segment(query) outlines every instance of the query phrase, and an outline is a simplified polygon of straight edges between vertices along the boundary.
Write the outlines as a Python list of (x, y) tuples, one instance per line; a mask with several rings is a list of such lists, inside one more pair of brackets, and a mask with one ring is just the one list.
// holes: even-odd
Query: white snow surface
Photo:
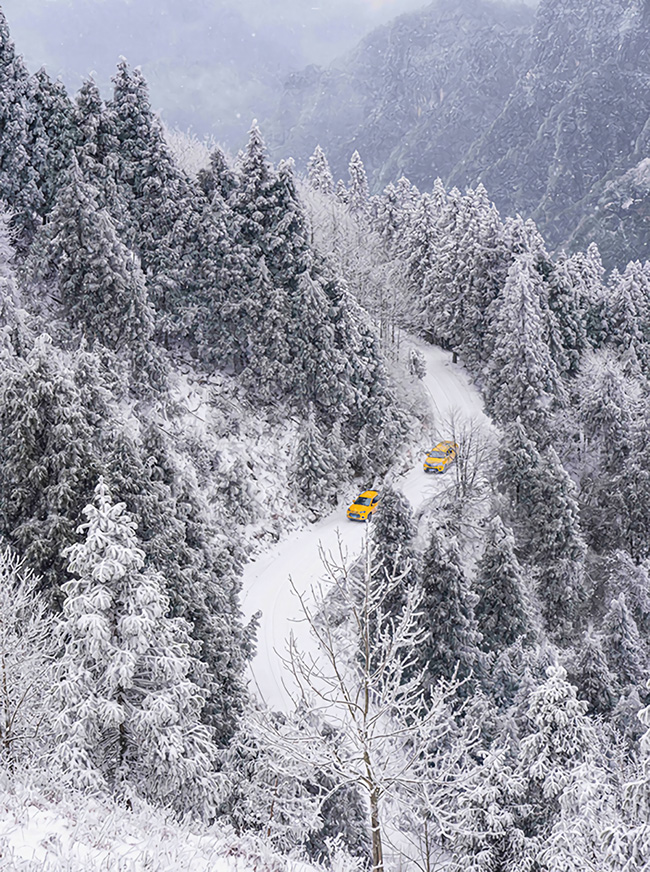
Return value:
[[(356, 494), (351, 492), (341, 496), (337, 509), (319, 521), (292, 532), (283, 540), (251, 560), (244, 569), (241, 603), (245, 618), (249, 618), (260, 609), (262, 613), (257, 636), (258, 648), (249, 670), (253, 689), (270, 708), (287, 712), (293, 709), (296, 692), (289, 672), (283, 662), (287, 655), (287, 640), (292, 632), (301, 651), (317, 656), (317, 649), (301, 613), (300, 601), (291, 586), (309, 599), (311, 589), (324, 575), (320, 549), (336, 558), (339, 553), (339, 544), (350, 559), (360, 550), (366, 524), (346, 520), (346, 509)], [(419, 452), (412, 452), (389, 477), (393, 485), (402, 491), (416, 510), (445, 485), (445, 476), (427, 475), (423, 469), (423, 458), (436, 441), (448, 438), (444, 425), (452, 414), (462, 421), (476, 420), (490, 427), (489, 419), (485, 416), (481, 397), (460, 363), (454, 364), (450, 353), (409, 336), (409, 343), (423, 352), (427, 363), (427, 371), (422, 383), (423, 402), (429, 403), (432, 416), (431, 430)], [(381, 482), (375, 482), (376, 489), (381, 490)]]
[(78, 794), (59, 795), (59, 789), (50, 785), (25, 787), (18, 781), (13, 785), (0, 781), (0, 869), (4, 872), (254, 872), (318, 872), (318, 868), (296, 859), (277, 854), (262, 837), (237, 835), (228, 827), (205, 827), (197, 823), (179, 823), (165, 813), (143, 803), (137, 803), (130, 810), (106, 798)]

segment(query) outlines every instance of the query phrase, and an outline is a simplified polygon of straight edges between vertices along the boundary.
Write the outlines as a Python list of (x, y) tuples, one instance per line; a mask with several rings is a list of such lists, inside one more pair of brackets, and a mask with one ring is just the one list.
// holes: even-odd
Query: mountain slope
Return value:
[(542, 0), (535, 14), (528, 7), (504, 6), (480, 0), (440, 0), (420, 12), (401, 17), (367, 37), (355, 51), (325, 71), (313, 67), (289, 80), (272, 132), (274, 152), (304, 162), (317, 143), (323, 147), (335, 173), (344, 177), (351, 152), (358, 148), (375, 191), (404, 174), (421, 190), (428, 190), (437, 176), (461, 189), (482, 182), (502, 213), (533, 217), (551, 248), (585, 249), (592, 241), (600, 246), (606, 266), (623, 266), (628, 259), (647, 257), (648, 200), (642, 162), (647, 156), (650, 125), (650, 6), (642, 0)]
[[(475, 143), (450, 176), (449, 182), (462, 185), (482, 181), (503, 212), (518, 212), (534, 218), (549, 243), (554, 247), (569, 240), (578, 225), (593, 214), (601, 197), (604, 178), (615, 179), (640, 161), (647, 134), (642, 134), (650, 116), (650, 42), (648, 35), (650, 12), (643, 0), (621, 0), (605, 3), (600, 0), (543, 0), (539, 8), (532, 37), (530, 66), (520, 79), (510, 99), (492, 126)], [(599, 242), (608, 261), (637, 256), (637, 233), (623, 243), (609, 238), (602, 221), (598, 219), (581, 236), (581, 245)]]
[(319, 143), (325, 148), (334, 173), (345, 176), (351, 151), (358, 149), (377, 185), (404, 173), (420, 186), (430, 185), (437, 175), (446, 176), (476, 137), (497, 116), (513, 86), (522, 62), (527, 28), (532, 22), (532, 11), (524, 6), (501, 7), (484, 0), (441, 0), (420, 11), (405, 15), (368, 35), (355, 50), (325, 70), (314, 66), (289, 78), (278, 114), (270, 126), (271, 147), (277, 156), (290, 154), (303, 164)]

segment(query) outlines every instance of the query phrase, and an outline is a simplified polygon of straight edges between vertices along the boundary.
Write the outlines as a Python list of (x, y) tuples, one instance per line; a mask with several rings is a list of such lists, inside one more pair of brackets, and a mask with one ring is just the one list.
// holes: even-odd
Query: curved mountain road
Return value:
[[(348, 521), (345, 515), (346, 506), (342, 501), (337, 509), (316, 523), (295, 531), (247, 564), (244, 569), (241, 605), (246, 621), (259, 609), (262, 613), (258, 634), (257, 653), (249, 668), (253, 687), (270, 708), (288, 712), (293, 706), (289, 689), (292, 678), (281, 661), (286, 654), (289, 635), (292, 630), (301, 650), (315, 653), (313, 640), (301, 615), (300, 604), (291, 583), (303, 594), (308, 596), (312, 587), (325, 573), (319, 555), (321, 549), (336, 556), (341, 546), (350, 557), (360, 550), (365, 525)], [(462, 367), (451, 362), (451, 353), (409, 337), (409, 343), (420, 349), (425, 356), (427, 364), (424, 387), (429, 396), (437, 435), (444, 439), (444, 422), (453, 412), (463, 419), (484, 418), (481, 399)], [(429, 445), (422, 445), (422, 454), (415, 466), (398, 478), (398, 485), (415, 509), (434, 494), (443, 484), (445, 478), (425, 475), (421, 462)]]

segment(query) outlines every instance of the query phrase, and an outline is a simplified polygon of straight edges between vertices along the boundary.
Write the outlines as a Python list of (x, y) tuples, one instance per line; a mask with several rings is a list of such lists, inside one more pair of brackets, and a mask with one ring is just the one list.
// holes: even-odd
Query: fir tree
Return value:
[(334, 500), (338, 484), (335, 460), (319, 427), (316, 422), (313, 407), (310, 407), (307, 419), (301, 430), (294, 461), (294, 477), (299, 499), (303, 504), (317, 511), (320, 506)]
[(153, 313), (148, 301), (144, 277), (137, 261), (120, 240), (108, 211), (98, 209), (96, 189), (84, 181), (75, 159), (58, 194), (50, 225), (50, 246), (51, 256), (58, 269), (61, 298), (67, 316), (73, 325), (80, 327), (91, 340), (96, 340), (115, 350), (126, 350), (133, 354), (143, 354), (153, 331)]
[(6, 201), (14, 211), (14, 225), (18, 232), (20, 243), (30, 242), (40, 222), (39, 213), (42, 206), (42, 196), (36, 183), (37, 171), (32, 167), (27, 125), (31, 112), (28, 93), (29, 89), (28, 74), (21, 56), (16, 55), (14, 44), (10, 36), (4, 12), (0, 8), (0, 200)]
[(618, 695), (616, 691), (617, 685), (616, 677), (609, 669), (600, 636), (591, 629), (583, 638), (575, 654), (571, 659), (568, 669), (569, 680), (577, 689), (579, 697), (587, 701), (589, 705), (588, 712), (598, 715), (608, 715), (615, 705)]
[(0, 379), (0, 449), (3, 459), (0, 469), (0, 530), (8, 542), (18, 551), (41, 578), (42, 586), (55, 601), (64, 575), (64, 565), (60, 551), (73, 540), (76, 519), (90, 496), (99, 471), (96, 445), (89, 411), (85, 408), (68, 359), (53, 346), (51, 338), (46, 334), (37, 339), (25, 358), (13, 358)]
[(238, 185), (238, 180), (236, 174), (231, 168), (225, 155), (221, 149), (217, 147), (211, 152), (209, 168), (200, 170), (198, 174), (198, 184), (206, 196), (211, 202), (216, 194), (224, 201), (228, 201), (231, 195)]
[(559, 807), (559, 801), (563, 791), (569, 785), (571, 770), (584, 761), (597, 740), (593, 726), (585, 714), (589, 703), (577, 699), (576, 690), (568, 681), (565, 669), (560, 666), (548, 667), (546, 681), (531, 692), (527, 710), (528, 730), (521, 740), (518, 771), (529, 783), (527, 800), (531, 803), (531, 822), (536, 832), (543, 836), (548, 832)]
[(28, 128), (28, 137), (32, 168), (36, 175), (36, 180), (40, 193), (40, 215), (46, 217), (52, 209), (62, 175), (68, 166), (75, 147), (75, 140), (77, 133), (75, 127), (73, 105), (60, 81), (52, 82), (44, 69), (40, 69), (29, 81), (29, 92), (30, 116)]
[(86, 539), (65, 549), (69, 570), (75, 577), (62, 585), (66, 597), (59, 631), (64, 647), (59, 688), (61, 707), (56, 726), (60, 741), (56, 755), (76, 785), (84, 788), (107, 785), (119, 795), (132, 791), (157, 804), (173, 807), (177, 813), (212, 817), (218, 796), (218, 783), (213, 767), (217, 754), (208, 729), (199, 722), (205, 696), (188, 677), (192, 660), (189, 632), (184, 620), (168, 618), (169, 601), (163, 591), (162, 578), (148, 568), (135, 531), (136, 525), (122, 503), (114, 504), (101, 477), (92, 504), (84, 509), (87, 520), (78, 530)]
[(168, 439), (154, 420), (143, 433), (142, 445), (120, 430), (110, 429), (105, 436), (106, 474), (112, 488), (122, 493), (128, 511), (139, 518), (142, 543), (149, 565), (164, 577), (173, 615), (188, 621), (203, 665), (191, 675), (207, 694), (203, 717), (214, 729), (215, 740), (221, 745), (227, 744), (236, 729), (246, 701), (243, 676), (247, 660), (251, 655), (254, 626), (242, 627), (239, 601), (241, 557), (232, 528), (235, 509), (231, 504), (206, 506), (203, 499), (181, 468)]
[(76, 96), (74, 108), (74, 120), (77, 137), (76, 154), (84, 179), (92, 184), (98, 192), (98, 205), (102, 208), (107, 208), (120, 229), (130, 227), (131, 223), (126, 214), (126, 204), (118, 195), (117, 180), (119, 168), (117, 135), (112, 114), (102, 99), (98, 88), (91, 77), (84, 82)]
[(429, 543), (422, 557), (421, 573), (422, 605), (422, 625), (426, 630), (426, 635), (417, 651), (418, 667), (425, 670), (425, 678), (430, 689), (441, 678), (449, 680), (455, 673), (460, 680), (466, 680), (476, 673), (480, 660), (478, 647), (481, 640), (474, 616), (476, 597), (471, 591), (462, 569), (456, 543), (452, 541), (445, 543), (440, 532), (434, 529), (430, 533)]
[(605, 329), (608, 343), (621, 351), (634, 345), (638, 354), (641, 353), (647, 358), (645, 346), (646, 340), (643, 330), (644, 324), (648, 324), (647, 313), (648, 302), (644, 298), (647, 292), (647, 283), (640, 263), (630, 263), (622, 276), (617, 270), (613, 271), (609, 279), (609, 285), (604, 312)]
[(318, 145), (309, 160), (307, 166), (307, 178), (312, 189), (330, 195), (334, 193), (334, 180), (325, 154), (320, 146)]
[(611, 603), (602, 625), (603, 645), (606, 655), (608, 664), (622, 686), (639, 684), (646, 670), (648, 661), (648, 653), (647, 648), (640, 636), (637, 625), (626, 604), (625, 596), (622, 592)]
[(370, 536), (375, 547), (375, 563), (380, 574), (384, 574), (388, 578), (399, 578), (399, 585), (393, 588), (390, 599), (384, 606), (387, 615), (398, 615), (406, 603), (409, 589), (415, 589), (419, 579), (419, 556), (415, 548), (414, 542), (417, 531), (412, 509), (407, 499), (402, 492), (389, 486), (383, 489), (380, 510), (375, 517)]
[(516, 258), (511, 267), (504, 287), (495, 329), (494, 350), (486, 369), (485, 397), (488, 407), (499, 422), (506, 423), (519, 418), (528, 432), (542, 441), (547, 437), (550, 415), (553, 408), (564, 403), (565, 393), (560, 377), (545, 340), (545, 325), (540, 302), (540, 279), (530, 254)]
[(574, 286), (572, 276), (565, 257), (561, 256), (554, 264), (547, 280), (548, 306), (555, 322), (562, 352), (562, 359), (556, 353), (555, 362), (562, 373), (573, 375), (577, 373), (582, 356), (589, 347), (587, 336), (587, 312), (584, 300), (580, 298), (578, 289)]
[(461, 791), (458, 800), (458, 816), (452, 841), (454, 859), (450, 868), (455, 872), (492, 872), (497, 869), (501, 872), (518, 872), (531, 866), (534, 852), (534, 842), (526, 838), (521, 810), (521, 802), (525, 792), (525, 780), (514, 769), (507, 748), (495, 745), (481, 754), (480, 764), (469, 775), (467, 789)]
[(477, 566), (475, 588), (478, 598), (475, 609), (475, 615), (482, 638), (482, 644), (486, 649), (498, 651), (511, 645), (521, 636), (526, 636), (531, 631), (530, 607), (525, 598), (523, 572), (516, 557), (512, 533), (504, 527), (500, 517), (496, 516), (491, 522), (486, 535), (484, 552)]
[(15, 326), (16, 316), (16, 309), (18, 302), (18, 291), (13, 264), (15, 253), (12, 240), (12, 233), (10, 229), (11, 213), (0, 203), (0, 337), (9, 338)]
[(139, 255), (145, 273), (152, 302), (161, 315), (158, 320), (159, 332), (167, 342), (174, 341), (188, 331), (192, 324), (191, 314), (197, 291), (194, 277), (197, 247), (191, 231), (197, 226), (193, 213), (201, 210), (197, 191), (176, 165), (165, 141), (161, 125), (151, 109), (146, 82), (139, 69), (130, 69), (126, 61), (121, 59), (114, 77), (114, 96), (109, 105), (110, 123), (117, 141), (118, 193), (126, 202), (128, 209), (125, 226), (121, 229), (123, 241)]
[(353, 215), (360, 216), (367, 215), (369, 203), (369, 193), (368, 182), (364, 166), (358, 151), (355, 150), (351, 157), (348, 168), (349, 174), (349, 180), (347, 190), (347, 206), (349, 210)]

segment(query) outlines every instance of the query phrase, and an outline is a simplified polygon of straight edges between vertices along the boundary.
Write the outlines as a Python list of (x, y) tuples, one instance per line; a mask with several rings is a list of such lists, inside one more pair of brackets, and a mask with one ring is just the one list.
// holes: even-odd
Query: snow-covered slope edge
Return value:
[(107, 798), (92, 798), (85, 795), (55, 795), (55, 791), (5, 785), (0, 791), (0, 868), (5, 872), (87, 872), (94, 869), (103, 872), (177, 872), (184, 870), (197, 872), (246, 872), (251, 869), (260, 872), (308, 872), (317, 868), (273, 852), (263, 841), (253, 836), (239, 837), (232, 830), (222, 827), (204, 827), (196, 823), (183, 825), (153, 807), (140, 803), (131, 810), (112, 802)]

